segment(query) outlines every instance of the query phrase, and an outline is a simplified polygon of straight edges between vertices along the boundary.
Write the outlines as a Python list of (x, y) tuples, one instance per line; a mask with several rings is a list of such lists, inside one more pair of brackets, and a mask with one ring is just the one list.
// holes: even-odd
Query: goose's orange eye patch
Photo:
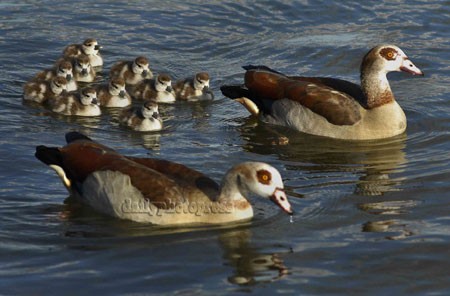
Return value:
[(395, 49), (388, 47), (387, 48), (383, 48), (380, 52), (380, 55), (386, 59), (389, 60), (395, 60), (397, 56), (397, 51)]
[(266, 170), (260, 170), (258, 171), (257, 172), (257, 177), (259, 182), (265, 185), (266, 185), (270, 184), (271, 180), (272, 177), (270, 172)]

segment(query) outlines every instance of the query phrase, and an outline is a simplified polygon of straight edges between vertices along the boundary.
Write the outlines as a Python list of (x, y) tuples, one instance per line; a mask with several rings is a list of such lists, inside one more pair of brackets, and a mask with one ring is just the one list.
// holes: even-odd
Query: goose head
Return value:
[(66, 78), (58, 76), (57, 76), (52, 79), (50, 84), (52, 92), (56, 95), (58, 95), (60, 94), (67, 89), (67, 82)]
[(228, 198), (235, 199), (241, 198), (249, 193), (252, 193), (270, 200), (291, 216), (293, 211), (284, 190), (284, 185), (280, 174), (278, 170), (268, 164), (260, 162), (244, 162), (230, 169), (222, 182), (222, 195), (228, 195)]
[(394, 45), (380, 45), (373, 48), (364, 56), (361, 66), (361, 73), (363, 74), (366, 72), (374, 72), (379, 73), (386, 74), (393, 71), (401, 72), (405, 72), (414, 75), (419, 75), (424, 76), (423, 72), (417, 67), (414, 64), (403, 51), (398, 47)]
[(81, 93), (80, 100), (82, 105), (87, 106), (92, 105), (90, 104), (97, 105), (98, 105), (97, 96), (95, 88), (89, 87), (85, 88), (81, 91)]
[(91, 71), (91, 65), (89, 59), (89, 57), (83, 54), (76, 58), (75, 61), (74, 66), (75, 64), (75, 71), (83, 76), (88, 76)]
[(90, 38), (84, 41), (82, 45), (83, 51), (85, 54), (89, 55), (98, 54), (100, 48), (101, 48), (98, 44), (97, 40)]
[(142, 116), (145, 118), (153, 118), (158, 119), (159, 117), (158, 106), (156, 102), (152, 101), (146, 101), (143, 105), (141, 109)]
[(161, 92), (166, 91), (170, 92), (172, 91), (172, 87), (171, 80), (170, 76), (166, 74), (159, 74), (156, 80), (155, 81), (155, 87), (156, 91)]
[(65, 77), (68, 82), (69, 82), (72, 80), (73, 76), (73, 68), (71, 62), (67, 61), (68, 60), (64, 60), (60, 63), (59, 63), (57, 71), (57, 76)]
[(194, 80), (194, 88), (197, 90), (205, 90), (205, 91), (209, 89), (209, 80), (210, 82), (209, 74), (205, 72), (199, 72), (201, 73), (197, 73)]
[(132, 68), (133, 73), (140, 75), (145, 78), (146, 77), (147, 77), (150, 72), (149, 67), (149, 62), (147, 58), (142, 56), (138, 57), (133, 61)]
[(108, 88), (109, 88), (109, 91), (112, 96), (118, 96), (122, 98), (125, 98), (126, 94), (125, 81), (123, 78), (119, 77), (115, 77), (110, 80)]

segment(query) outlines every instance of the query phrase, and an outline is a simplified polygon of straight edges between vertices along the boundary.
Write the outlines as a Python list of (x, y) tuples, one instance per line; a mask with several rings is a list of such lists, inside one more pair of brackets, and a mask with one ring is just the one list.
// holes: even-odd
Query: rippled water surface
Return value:
[[(450, 3), (445, 1), (270, 1), (49, 1), (1, 1), (0, 9), (0, 294), (22, 295), (73, 294), (227, 294), (231, 293), (302, 294), (445, 294), (449, 292), (450, 199), (450, 128), (449, 45)], [(277, 167), (283, 176), (288, 195), (296, 211), (293, 223), (268, 201), (253, 199), (257, 215), (251, 222), (216, 228), (172, 228), (138, 224), (109, 218), (65, 202), (68, 194), (54, 173), (33, 157), (35, 145), (64, 145), (64, 134), (71, 130), (78, 130), (103, 143), (129, 155), (158, 157), (179, 162), (200, 170), (218, 181), (232, 164), (247, 160), (265, 161)], [(400, 136), (380, 141), (356, 143), (319, 138), (264, 124), (252, 119), (244, 108), (220, 94), (220, 84), (242, 82), (242, 64), (264, 64), (288, 74), (331, 76), (358, 82), (360, 60), (367, 50), (380, 42), (398, 44), (425, 73), (426, 77), (413, 77), (399, 73), (389, 74), (391, 86), (408, 119), (407, 132)], [(148, 56), (153, 72), (168, 72), (176, 80), (201, 70), (210, 72), (215, 101), (207, 103), (179, 103), (160, 107), (166, 128), (160, 133), (134, 133), (118, 126), (116, 111), (108, 111), (99, 118), (77, 119), (55, 116), (42, 108), (22, 104), (22, 85), (37, 72), (52, 65), (67, 44), (80, 42), (89, 37), (97, 38), (101, 44), (105, 65), (97, 81), (106, 80), (109, 67), (116, 61), (143, 55)], [(287, 145), (278, 145), (281, 136), (290, 139)]]

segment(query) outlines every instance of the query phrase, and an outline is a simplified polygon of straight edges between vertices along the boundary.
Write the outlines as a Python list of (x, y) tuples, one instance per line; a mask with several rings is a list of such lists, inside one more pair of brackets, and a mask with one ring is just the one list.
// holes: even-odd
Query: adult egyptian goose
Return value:
[(317, 77), (287, 76), (272, 70), (264, 66), (246, 66), (245, 85), (237, 85), (222, 86), (221, 90), (223, 94), (243, 104), (252, 114), (257, 115), (265, 122), (289, 127), (305, 133), (333, 138), (353, 140), (365, 140), (387, 138), (403, 133), (406, 128), (406, 117), (402, 109), (395, 99), (386, 76), (390, 71), (401, 71), (416, 75), (423, 75), (422, 71), (414, 65), (402, 50), (394, 45), (379, 45), (370, 50), (363, 58), (360, 70), (361, 86), (344, 80), (325, 77)]
[(253, 209), (245, 195), (252, 193), (269, 199), (289, 214), (294, 213), (284, 191), (282, 178), (277, 170), (266, 163), (254, 162), (247, 162), (236, 165), (226, 173), (220, 186), (216, 182), (199, 172), (177, 163), (158, 159), (131, 157), (122, 155), (112, 149), (100, 144), (77, 132), (71, 132), (66, 135), (67, 146), (60, 148), (37, 146), (35, 156), (41, 161), (54, 169), (72, 195), (99, 212), (118, 218), (164, 225), (197, 223), (208, 224), (215, 224), (246, 220), (253, 217)]

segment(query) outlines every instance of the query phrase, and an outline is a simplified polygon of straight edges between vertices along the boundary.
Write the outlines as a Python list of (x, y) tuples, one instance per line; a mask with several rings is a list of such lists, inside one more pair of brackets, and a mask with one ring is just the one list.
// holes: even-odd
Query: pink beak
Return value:
[(294, 213), (291, 206), (283, 189), (277, 188), (274, 192), (270, 198), (272, 201), (287, 213), (290, 215), (294, 215), (292, 214)]
[(417, 75), (424, 76), (424, 73), (409, 60), (409, 58), (405, 58), (400, 68), (401, 71), (412, 74), (413, 75)]

